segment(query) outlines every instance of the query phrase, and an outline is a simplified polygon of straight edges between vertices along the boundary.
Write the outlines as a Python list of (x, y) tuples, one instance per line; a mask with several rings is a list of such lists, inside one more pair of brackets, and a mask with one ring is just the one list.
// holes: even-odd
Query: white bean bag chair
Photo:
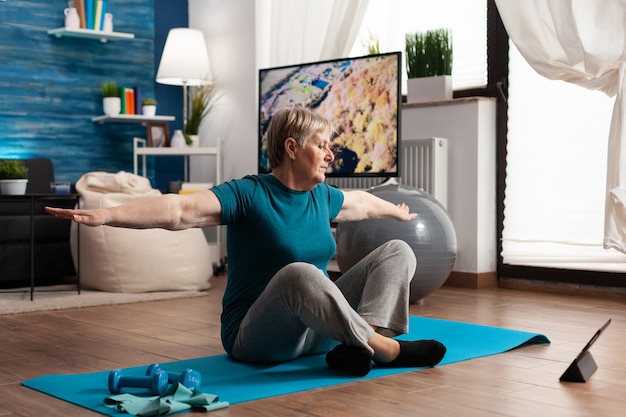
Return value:
[[(80, 229), (80, 280), (83, 287), (102, 291), (135, 293), (161, 291), (192, 290), (204, 290), (210, 287), (209, 282), (213, 272), (209, 246), (202, 229), (192, 229), (181, 231), (169, 231), (161, 229), (136, 230), (105, 226), (97, 227), (79, 226), (72, 222), (70, 244), (75, 265), (78, 269), (77, 233)], [(150, 181), (146, 178), (124, 172), (115, 173), (91, 172), (82, 176), (76, 184), (77, 191), (80, 195), (80, 208), (88, 209), (110, 207), (160, 195), (160, 191), (151, 188)]]

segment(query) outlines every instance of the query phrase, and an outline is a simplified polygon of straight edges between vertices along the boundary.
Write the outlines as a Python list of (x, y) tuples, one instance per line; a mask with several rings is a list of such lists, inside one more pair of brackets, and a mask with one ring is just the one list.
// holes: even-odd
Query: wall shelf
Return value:
[(134, 115), (120, 114), (112, 116), (106, 115), (97, 116), (92, 118), (92, 122), (101, 124), (108, 123), (139, 123), (143, 124), (148, 123), (170, 122), (175, 120), (175, 116), (163, 115), (150, 116), (138, 115)]
[(62, 26), (61, 28), (51, 29), (46, 32), (50, 35), (57, 37), (71, 37), (98, 40), (102, 42), (106, 42), (109, 40), (117, 40), (132, 39), (136, 36), (132, 33), (112, 32), (106, 32), (88, 29), (66, 29)]

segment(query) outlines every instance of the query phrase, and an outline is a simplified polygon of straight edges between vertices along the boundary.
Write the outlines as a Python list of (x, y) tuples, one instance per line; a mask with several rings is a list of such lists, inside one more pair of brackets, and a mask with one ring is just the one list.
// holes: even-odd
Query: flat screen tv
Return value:
[(398, 157), (400, 134), (401, 92), (401, 52), (389, 53), (316, 62), (259, 70), (259, 148), (258, 173), (267, 173), (271, 171), (268, 160), (266, 131), (272, 115), (281, 108), (295, 106), (309, 107), (329, 120), (336, 131), (331, 143), (336, 158), (327, 171), (327, 177), (347, 177), (358, 176), (381, 177), (397, 177), (399, 172)]

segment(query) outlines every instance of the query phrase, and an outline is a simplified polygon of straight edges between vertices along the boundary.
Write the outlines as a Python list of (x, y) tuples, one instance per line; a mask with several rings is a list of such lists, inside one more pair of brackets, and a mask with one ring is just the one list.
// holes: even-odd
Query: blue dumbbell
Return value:
[[(168, 381), (170, 384), (179, 383), (188, 388), (199, 388), (201, 384), (201, 374), (193, 369), (187, 369), (180, 373), (167, 371), (168, 377)], [(160, 371), (166, 371), (161, 365), (157, 364), (151, 364), (146, 371), (146, 376), (151, 376)]]
[(168, 389), (168, 373), (162, 370), (160, 370), (149, 376), (131, 376), (125, 375), (121, 369), (110, 371), (108, 381), (108, 386), (110, 393), (115, 394), (121, 393), (122, 388), (130, 387), (135, 388), (146, 388), (150, 390), (153, 395), (161, 395)]

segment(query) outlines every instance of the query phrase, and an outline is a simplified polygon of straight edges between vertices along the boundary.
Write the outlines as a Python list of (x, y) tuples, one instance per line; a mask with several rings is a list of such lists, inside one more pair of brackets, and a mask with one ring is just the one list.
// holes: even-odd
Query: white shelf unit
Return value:
[(98, 116), (91, 118), (92, 122), (101, 124), (106, 123), (139, 123), (144, 124), (154, 122), (170, 122), (175, 120), (175, 116), (163, 115), (150, 116), (138, 115), (119, 114), (111, 116), (109, 115), (104, 115)]
[(63, 37), (69, 37), (99, 40), (104, 43), (110, 40), (123, 40), (132, 39), (136, 36), (132, 33), (114, 32), (105, 32), (97, 30), (87, 29), (67, 29), (63, 27), (51, 29), (46, 32), (50, 35), (58, 38)]
[(222, 183), (222, 141), (218, 140), (217, 147), (147, 147), (147, 140), (140, 138), (134, 138), (133, 143), (133, 152), (134, 174), (139, 176), (139, 157), (142, 156), (142, 176), (146, 176), (146, 156), (184, 156), (184, 181), (189, 181), (189, 158), (192, 156), (216, 156), (216, 184)]

